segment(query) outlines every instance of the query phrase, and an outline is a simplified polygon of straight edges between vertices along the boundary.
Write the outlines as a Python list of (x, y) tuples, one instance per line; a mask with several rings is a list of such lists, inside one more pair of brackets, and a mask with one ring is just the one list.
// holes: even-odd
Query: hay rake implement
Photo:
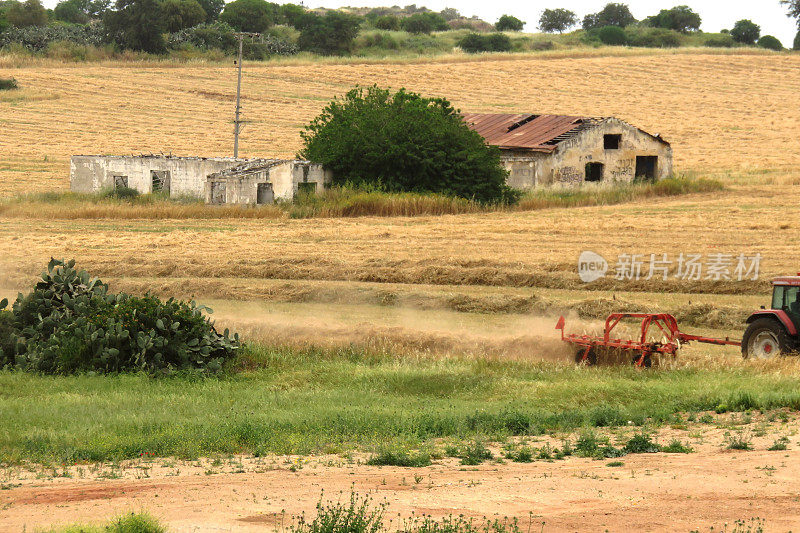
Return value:
[[(583, 334), (568, 334), (564, 332), (565, 320), (562, 315), (557, 322), (556, 329), (561, 330), (562, 341), (575, 345), (576, 349), (575, 362), (596, 365), (598, 354), (602, 352), (615, 352), (629, 359), (637, 367), (650, 367), (654, 356), (675, 358), (681, 346), (692, 341), (717, 345), (731, 345), (740, 346), (742, 342), (725, 339), (693, 335), (681, 332), (674, 315), (663, 313), (613, 313), (606, 318), (603, 336), (595, 336)], [(615, 329), (623, 319), (639, 319), (641, 323), (638, 337), (634, 340), (612, 337)], [(660, 334), (661, 340), (655, 339)]]

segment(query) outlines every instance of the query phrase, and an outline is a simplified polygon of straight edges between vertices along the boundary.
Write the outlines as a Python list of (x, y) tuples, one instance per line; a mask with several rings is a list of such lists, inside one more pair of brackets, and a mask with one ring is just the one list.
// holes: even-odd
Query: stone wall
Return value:
[(231, 168), (248, 160), (241, 159), (158, 156), (71, 156), (70, 179), (71, 190), (77, 192), (92, 192), (115, 187), (115, 180), (118, 185), (124, 183), (144, 194), (153, 192), (153, 174), (155, 171), (157, 179), (169, 178), (169, 195), (188, 195), (202, 197), (205, 191), (205, 182), (208, 175)]
[[(672, 175), (672, 151), (669, 145), (638, 129), (618, 119), (608, 118), (580, 132), (573, 138), (560, 142), (553, 153), (537, 152), (528, 152), (505, 150), (502, 155), (503, 164), (509, 172), (508, 185), (523, 189), (549, 185), (576, 186), (586, 182), (588, 163), (600, 164), (602, 175), (601, 183), (630, 182), (634, 179), (637, 166), (637, 158), (658, 157), (652, 179), (661, 179)], [(619, 135), (619, 147), (615, 149), (604, 148), (605, 135)], [(646, 160), (640, 158), (640, 165), (647, 166)]]
[[(303, 187), (312, 192), (319, 192), (329, 185), (332, 176), (319, 165), (304, 161), (282, 160), (274, 160), (257, 165), (246, 165), (209, 175), (206, 181), (205, 192), (206, 203), (218, 203), (247, 205), (268, 204), (275, 200), (292, 200)], [(260, 198), (259, 193), (260, 186), (262, 193)]]

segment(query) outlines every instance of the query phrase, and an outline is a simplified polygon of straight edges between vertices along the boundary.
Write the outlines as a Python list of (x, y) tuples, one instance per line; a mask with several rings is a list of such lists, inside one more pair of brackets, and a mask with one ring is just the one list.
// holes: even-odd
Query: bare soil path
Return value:
[[(753, 440), (753, 451), (732, 451), (721, 446), (723, 430), (711, 430), (691, 443), (697, 452), (689, 454), (638, 454), (622, 457), (623, 466), (608, 466), (611, 461), (570, 457), (563, 461), (526, 463), (488, 463), (475, 467), (461, 466), (456, 459), (446, 459), (426, 468), (372, 467), (336, 456), (305, 458), (238, 458), (181, 462), (158, 459), (117, 470), (97, 466), (68, 468), (70, 477), (43, 478), (44, 472), (5, 471), (3, 489), (0, 493), (0, 531), (26, 531), (76, 522), (102, 522), (119, 513), (143, 510), (151, 512), (173, 531), (260, 531), (286, 528), (295, 514), (312, 515), (324, 491), (324, 500), (348, 500), (351, 490), (389, 505), (385, 516), (396, 524), (412, 513), (439, 516), (463, 514), (468, 517), (517, 517), (524, 531), (555, 531), (710, 531), (741, 520), (760, 518), (766, 531), (789, 531), (800, 526), (800, 488), (796, 480), (800, 467), (800, 451), (793, 443), (786, 451), (767, 451), (776, 434)], [(75, 479), (90, 468), (89, 479)]]

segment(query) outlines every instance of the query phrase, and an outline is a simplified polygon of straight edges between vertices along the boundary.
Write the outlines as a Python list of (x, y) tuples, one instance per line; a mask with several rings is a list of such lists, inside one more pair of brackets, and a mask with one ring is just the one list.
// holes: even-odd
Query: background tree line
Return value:
[[(45, 9), (39, 0), (0, 0), (0, 46), (15, 42), (38, 52), (53, 41), (69, 41), (90, 45), (111, 45), (119, 49), (159, 53), (184, 46), (233, 52), (235, 48), (234, 30), (266, 34), (262, 40), (247, 44), (246, 55), (255, 58), (306, 51), (324, 55), (345, 55), (352, 52), (353, 43), (361, 30), (370, 28), (391, 32), (395, 31), (422, 36), (454, 29), (471, 30), (456, 44), (469, 53), (513, 50), (510, 33), (523, 31), (526, 22), (506, 13), (493, 25), (474, 17), (468, 19), (452, 7), (436, 12), (417, 6), (363, 9), (348, 13), (336, 10), (309, 10), (297, 4), (279, 4), (263, 0), (235, 0), (227, 4), (222, 0), (62, 0), (52, 9)], [(580, 26), (586, 43), (597, 42), (608, 45), (655, 46), (679, 46), (681, 34), (701, 33), (701, 16), (686, 5), (663, 9), (639, 22), (624, 3), (608, 3), (603, 8), (580, 19), (576, 13), (563, 8), (544, 9), (537, 23), (543, 33), (563, 33)], [(707, 44), (713, 46), (755, 45), (778, 50), (783, 46), (775, 37), (761, 34), (761, 28), (750, 20), (739, 20), (720, 37), (710, 38)], [(780, 0), (788, 9), (788, 15), (800, 21), (800, 0)], [(800, 50), (800, 31), (793, 46)]]

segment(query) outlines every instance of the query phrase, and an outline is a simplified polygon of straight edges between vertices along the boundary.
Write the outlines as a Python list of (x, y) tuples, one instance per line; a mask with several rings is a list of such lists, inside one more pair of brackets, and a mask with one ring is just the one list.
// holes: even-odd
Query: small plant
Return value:
[(366, 464), (372, 466), (388, 466), (411, 467), (424, 467), (431, 465), (431, 454), (422, 452), (411, 453), (405, 450), (384, 449), (369, 459)]
[(699, 418), (699, 422), (705, 424), (710, 424), (714, 422), (714, 420), (713, 416), (709, 413), (705, 413)]
[(484, 445), (481, 441), (475, 440), (464, 448), (460, 456), (462, 465), (477, 465), (493, 458), (493, 454)]
[(628, 453), (655, 453), (660, 451), (660, 446), (651, 439), (650, 435), (643, 433), (637, 433), (635, 436), (628, 440), (623, 449)]
[(537, 459), (546, 460), (553, 460), (553, 451), (552, 447), (547, 443), (544, 447), (540, 448), (537, 455)]
[(516, 450), (512, 450), (506, 453), (505, 457), (515, 462), (528, 463), (533, 462), (533, 451), (529, 446), (524, 446)]
[(351, 492), (348, 503), (323, 503), (322, 496), (316, 506), (317, 516), (312, 520), (307, 520), (304, 514), (299, 517), (295, 523), (288, 528), (289, 533), (336, 533), (340, 532), (355, 533), (381, 533), (383, 529), (383, 517), (387, 506), (385, 503), (374, 505), (370, 497), (361, 497)]
[(132, 200), (137, 198), (140, 196), (140, 192), (136, 189), (130, 187), (122, 186), (111, 189), (104, 194), (105, 197), (123, 200)]
[(789, 442), (789, 437), (783, 436), (774, 441), (773, 445), (768, 448), (768, 451), (780, 451), (787, 450)]
[(729, 432), (725, 432), (724, 437), (725, 444), (727, 449), (736, 450), (752, 450), (752, 442), (750, 436), (745, 432), (741, 431), (733, 434)]
[(690, 453), (694, 451), (690, 446), (683, 444), (679, 439), (672, 439), (668, 445), (661, 447), (661, 451), (668, 453)]
[(612, 461), (606, 464), (609, 467), (619, 467), (624, 466), (624, 462), (620, 461)]
[(15, 78), (0, 78), (0, 90), (11, 90), (18, 89), (18, 85)]
[(596, 459), (621, 457), (626, 453), (624, 449), (620, 449), (610, 445), (607, 438), (599, 439), (594, 432), (588, 431), (582, 434), (578, 439), (575, 446), (575, 454), (579, 457), (591, 457)]

